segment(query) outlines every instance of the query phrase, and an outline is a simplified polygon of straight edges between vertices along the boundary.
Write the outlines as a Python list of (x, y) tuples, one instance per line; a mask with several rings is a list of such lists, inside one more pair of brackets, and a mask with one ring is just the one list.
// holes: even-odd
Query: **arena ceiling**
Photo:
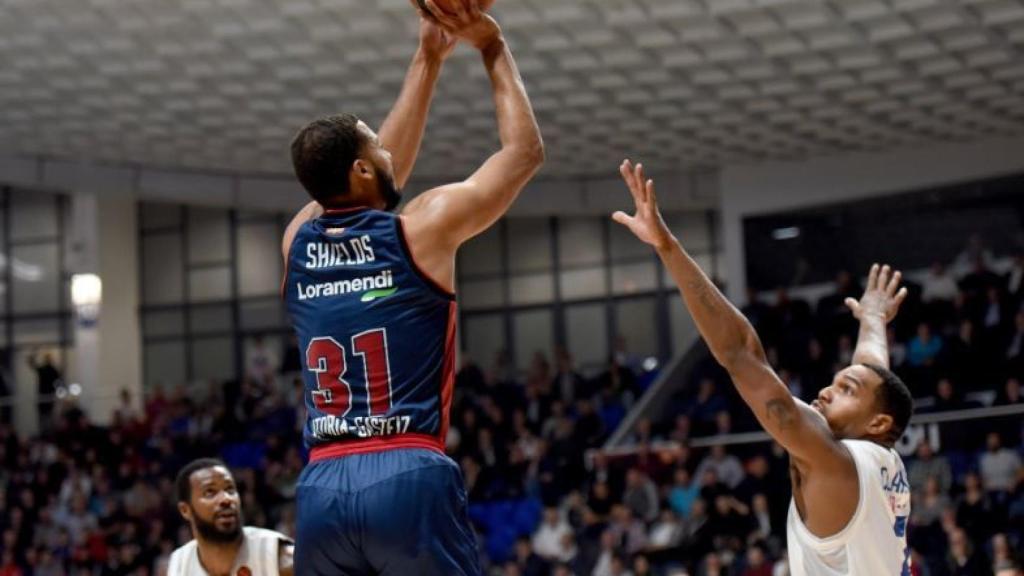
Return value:
[[(845, 151), (902, 148), (921, 143), (1024, 133), (1024, 0), (498, 0), (495, 10), (510, 39), (542, 125), (549, 151), (548, 174), (608, 175), (627, 152), (661, 169), (808, 157)], [(415, 43), (417, 19), (407, 0), (0, 0), (0, 147), (9, 152), (133, 164), (259, 173), (288, 172), (287, 143), (296, 129), (314, 116), (344, 109), (379, 124), (395, 98)], [(476, 55), (461, 48), (444, 70), (418, 174), (451, 175), (472, 169), (497, 144), (488, 82)]]

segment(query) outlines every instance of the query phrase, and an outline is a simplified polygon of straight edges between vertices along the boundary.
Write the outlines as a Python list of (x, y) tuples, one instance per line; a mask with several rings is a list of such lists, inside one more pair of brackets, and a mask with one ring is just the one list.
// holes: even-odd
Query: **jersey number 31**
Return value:
[[(317, 389), (312, 392), (312, 399), (317, 409), (326, 414), (341, 418), (349, 414), (355, 402), (352, 386), (345, 379), (348, 366), (345, 347), (332, 337), (319, 337), (311, 339), (306, 352), (307, 368), (316, 375)], [(386, 329), (376, 329), (357, 334), (351, 338), (351, 349), (354, 355), (361, 357), (365, 370), (364, 378), (366, 393), (363, 401), (371, 416), (385, 415), (391, 407), (391, 382)]]

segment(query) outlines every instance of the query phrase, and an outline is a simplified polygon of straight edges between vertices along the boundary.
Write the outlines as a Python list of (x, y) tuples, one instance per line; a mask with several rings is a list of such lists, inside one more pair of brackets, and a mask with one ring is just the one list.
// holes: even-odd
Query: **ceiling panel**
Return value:
[[(875, 150), (935, 141), (1024, 133), (1024, 0), (499, 0), (494, 8), (517, 57), (549, 146), (548, 174), (607, 174), (625, 154), (647, 159), (654, 169), (674, 169), (770, 159), (794, 159), (849, 150)], [(379, 125), (397, 94), (416, 42), (417, 16), (404, 0), (0, 0), (0, 147), (15, 152), (146, 165), (246, 172), (289, 172), (289, 137), (306, 121), (323, 114), (347, 110)], [(494, 150), (497, 140), (487, 79), (477, 57), (464, 47), (445, 66), (418, 171), (422, 177), (466, 174)]]

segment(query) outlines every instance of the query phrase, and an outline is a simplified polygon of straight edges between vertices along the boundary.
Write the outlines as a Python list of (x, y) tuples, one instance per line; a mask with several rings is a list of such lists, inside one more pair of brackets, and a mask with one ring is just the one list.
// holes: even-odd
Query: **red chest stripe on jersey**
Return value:
[(310, 463), (323, 460), (353, 455), (400, 449), (426, 449), (435, 451), (443, 455), (445, 452), (443, 444), (437, 437), (424, 434), (407, 433), (405, 434), (337, 442), (312, 448), (310, 456)]

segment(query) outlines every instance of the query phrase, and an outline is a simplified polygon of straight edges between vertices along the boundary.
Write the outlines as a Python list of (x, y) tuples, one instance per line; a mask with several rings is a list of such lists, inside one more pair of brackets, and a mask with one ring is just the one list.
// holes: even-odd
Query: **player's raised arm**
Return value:
[(642, 165), (633, 166), (627, 159), (619, 169), (636, 203), (636, 214), (631, 216), (619, 211), (613, 217), (615, 221), (626, 226), (642, 241), (654, 247), (679, 288), (685, 303), (701, 334), (717, 361), (728, 371), (738, 390), (766, 431), (789, 451), (794, 458), (822, 465), (849, 463), (848, 456), (833, 435), (824, 418), (810, 407), (792, 396), (770, 366), (759, 338), (750, 323), (719, 291), (669, 231), (658, 210), (653, 180), (645, 180)]
[[(395, 182), (398, 188), (404, 186), (412, 172), (422, 141), (430, 105), (443, 63), (456, 47), (457, 39), (426, 14), (421, 14), (418, 47), (406, 75), (400, 95), (381, 127), (378, 136), (384, 149), (391, 153)], [(323, 207), (314, 201), (301, 208), (286, 229), (282, 242), (282, 251), (287, 266), (288, 251), (297, 232), (305, 222), (318, 217), (323, 213)]]
[(443, 63), (455, 48), (458, 39), (425, 14), (421, 14), (419, 46), (408, 69), (400, 95), (380, 129), (378, 135), (383, 147), (391, 153), (396, 183), (399, 189), (404, 186), (412, 172), (421, 144), (434, 91)]
[(540, 132), (523, 83), (511, 53), (499, 26), (493, 18), (481, 13), (476, 0), (465, 0), (453, 3), (460, 11), (456, 14), (446, 14), (429, 0), (425, 1), (426, 6), (441, 24), (480, 51), (492, 84), (501, 148), (465, 181), (447, 185), (428, 191), (411, 201), (402, 214), (409, 234), (427, 236), (438, 249), (450, 251), (488, 227), (504, 214), (522, 189), (544, 162), (544, 148)]
[(857, 346), (852, 359), (852, 364), (869, 364), (889, 369), (889, 355), (886, 331), (886, 324), (894, 319), (907, 294), (907, 288), (900, 288), (901, 271), (892, 272), (888, 265), (880, 267), (877, 263), (870, 268), (866, 290), (859, 301), (848, 297), (845, 302), (860, 324)]

